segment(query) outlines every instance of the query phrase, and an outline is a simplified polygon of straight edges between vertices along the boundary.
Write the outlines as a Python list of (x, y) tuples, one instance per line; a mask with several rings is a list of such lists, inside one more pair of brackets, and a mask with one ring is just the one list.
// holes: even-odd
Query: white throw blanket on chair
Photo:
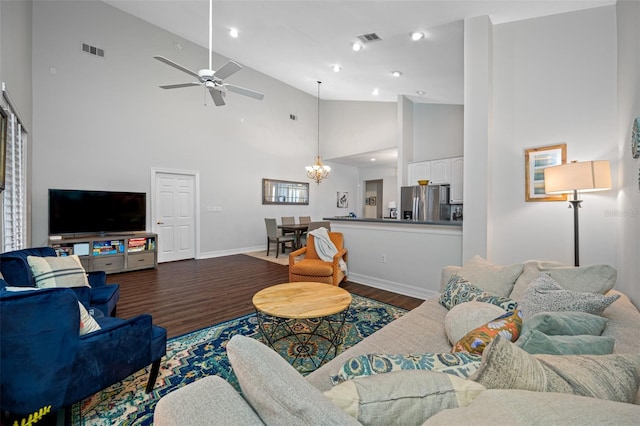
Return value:
[[(321, 260), (328, 262), (333, 262), (333, 256), (339, 251), (331, 240), (326, 228), (321, 227), (309, 232), (309, 234), (314, 236), (314, 246), (317, 253)], [(347, 266), (342, 257), (339, 261), (340, 268), (346, 275), (347, 271)]]

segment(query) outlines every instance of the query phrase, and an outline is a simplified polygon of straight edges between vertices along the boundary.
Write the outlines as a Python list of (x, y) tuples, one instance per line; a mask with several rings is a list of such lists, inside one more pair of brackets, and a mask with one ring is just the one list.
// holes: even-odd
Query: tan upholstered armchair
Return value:
[[(346, 274), (340, 267), (339, 263), (340, 259), (347, 261), (347, 250), (344, 246), (344, 238), (342, 233), (336, 232), (329, 232), (329, 237), (336, 247), (338, 251), (334, 257), (332, 262), (326, 262), (320, 259), (315, 248), (313, 235), (308, 235), (307, 246), (299, 249), (290, 253), (289, 258), (289, 282), (321, 282), (338, 286), (342, 281), (346, 279)], [(304, 255), (304, 258), (296, 262), (296, 257)]]

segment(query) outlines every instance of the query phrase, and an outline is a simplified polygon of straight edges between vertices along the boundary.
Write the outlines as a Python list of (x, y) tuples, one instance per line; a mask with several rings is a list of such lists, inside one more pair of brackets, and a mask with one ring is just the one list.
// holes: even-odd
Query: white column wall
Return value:
[(489, 247), (491, 243), (488, 238), (491, 225), (490, 219), (492, 184), (491, 128), (492, 76), (492, 24), (487, 16), (465, 20), (465, 48), (464, 68), (465, 66), (464, 154), (465, 158), (463, 191), (464, 203), (464, 224), (462, 248), (462, 262), (468, 260), (477, 254), (486, 258), (490, 256)]
[[(610, 160), (613, 174), (617, 174), (617, 100), (616, 23), (615, 6), (611, 6), (498, 25), (493, 30), (493, 139), (488, 161), (491, 166), (491, 203), (489, 236), (490, 256), (498, 263), (513, 263), (532, 258), (546, 258), (573, 265), (573, 213), (566, 202), (524, 202), (524, 150), (528, 148), (567, 143), (567, 160)], [(617, 220), (606, 213), (616, 208), (616, 195), (619, 188), (610, 191), (582, 194), (583, 207), (580, 211), (580, 260), (583, 265), (598, 263), (616, 264)], [(465, 208), (465, 228), (470, 213)]]
[(618, 240), (617, 261), (618, 279), (616, 287), (628, 295), (636, 306), (640, 306), (640, 261), (640, 195), (638, 173), (640, 160), (632, 158), (630, 146), (631, 129), (633, 120), (640, 115), (640, 43), (640, 3), (636, 1), (618, 1), (616, 7), (617, 12), (618, 60), (618, 133), (617, 137), (619, 166), (617, 176), (613, 175), (613, 181), (618, 189), (617, 209), (614, 215), (619, 221), (617, 230)]

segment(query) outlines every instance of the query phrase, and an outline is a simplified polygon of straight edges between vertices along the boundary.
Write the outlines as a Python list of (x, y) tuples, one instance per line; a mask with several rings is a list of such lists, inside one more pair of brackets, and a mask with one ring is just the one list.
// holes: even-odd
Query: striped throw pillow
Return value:
[(48, 257), (28, 256), (27, 260), (35, 280), (37, 287), (42, 288), (67, 287), (76, 287), (89, 286), (86, 273), (77, 255), (62, 257)]

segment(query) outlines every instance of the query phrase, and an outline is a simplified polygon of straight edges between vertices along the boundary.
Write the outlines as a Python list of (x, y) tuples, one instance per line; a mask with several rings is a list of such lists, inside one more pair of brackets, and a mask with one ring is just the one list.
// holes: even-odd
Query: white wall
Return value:
[(463, 156), (464, 107), (461, 105), (429, 104), (415, 103), (413, 108), (414, 124), (413, 161), (421, 161), (442, 158)]
[(31, 17), (32, 1), (2, 0), (0, 6), (0, 81), (6, 83), (14, 103), (26, 125), (29, 126), (32, 121), (32, 85), (29, 76), (32, 62), (31, 51)]
[[(0, 81), (5, 83), (12, 100), (26, 131), (31, 131), (32, 115), (32, 82), (30, 77), (32, 60), (31, 48), (32, 38), (32, 1), (0, 1)], [(27, 214), (27, 225), (25, 238), (28, 244), (31, 232), (29, 212), (31, 208), (29, 183), (31, 178), (27, 176), (26, 204), (24, 207)], [(31, 151), (27, 149), (27, 171), (31, 171)], [(0, 192), (0, 211), (3, 211), (4, 198)], [(4, 97), (0, 96), (0, 104), (7, 107)], [(27, 145), (29, 145), (30, 134), (26, 136)], [(5, 219), (0, 214), (0, 224)], [(0, 225), (0, 235), (4, 228)], [(4, 234), (0, 236), (4, 241)]]
[(614, 175), (613, 180), (618, 190), (617, 210), (613, 214), (619, 221), (617, 232), (618, 237), (617, 260), (618, 280), (616, 287), (630, 296), (636, 306), (640, 306), (640, 289), (637, 285), (640, 281), (640, 219), (640, 191), (638, 185), (638, 175), (639, 159), (632, 159), (630, 147), (631, 126), (635, 117), (640, 117), (640, 36), (640, 3), (636, 1), (620, 1), (616, 4), (618, 47), (618, 132), (617, 136), (619, 168), (617, 176)]
[(334, 158), (397, 147), (397, 117), (396, 113), (397, 109), (396, 103), (341, 101), (321, 101), (321, 121), (320, 137), (322, 158)]
[[(494, 260), (500, 263), (513, 263), (532, 258), (548, 258), (568, 264), (573, 264), (573, 215), (566, 202), (524, 202), (524, 149), (566, 142), (568, 160), (610, 160), (614, 175), (617, 170), (616, 33), (615, 6), (611, 6), (494, 26), (493, 35), (493, 116), (492, 121), (494, 137), (489, 155), (492, 166), (490, 213), (489, 250)], [(580, 234), (581, 264), (605, 263), (616, 265), (616, 219), (605, 214), (616, 207), (617, 188), (612, 191), (583, 194), (583, 207), (580, 211)]]
[(524, 152), (527, 148), (567, 142), (569, 160), (605, 159), (611, 161), (614, 186), (612, 191), (584, 194), (580, 218), (581, 264), (604, 263), (614, 265), (619, 272), (617, 288), (627, 293), (636, 305), (640, 305), (640, 267), (638, 260), (640, 253), (640, 198), (638, 188), (638, 161), (630, 158), (629, 139), (632, 119), (640, 115), (640, 39), (639, 35), (640, 3), (621, 0), (613, 6), (493, 26), (487, 16), (465, 21), (465, 157), (475, 161), (465, 161), (465, 221), (463, 235), (463, 261), (478, 253), (497, 263), (508, 264), (534, 258), (545, 258), (573, 264), (573, 215), (566, 202), (548, 202), (528, 203), (524, 201)]
[[(167, 91), (159, 89), (158, 85), (188, 81), (189, 77), (153, 59), (154, 54), (165, 56), (191, 69), (207, 66), (207, 50), (99, 2), (47, 2), (34, 2), (33, 35), (34, 130), (32, 136), (34, 157), (33, 200), (33, 245), (45, 244), (47, 235), (47, 188), (65, 188), (149, 191), (151, 167), (199, 171), (201, 192), (201, 254), (211, 256), (265, 245), (264, 217), (311, 215), (314, 219), (337, 214), (336, 191), (357, 192), (357, 169), (333, 164), (332, 176), (320, 185), (310, 182), (310, 206), (262, 206), (261, 201), (261, 177), (308, 182), (304, 169), (315, 157), (317, 123), (316, 98), (246, 67), (228, 80), (233, 83), (265, 92), (265, 99), (261, 101), (233, 94), (226, 97), (227, 107), (214, 107), (203, 89), (195, 88)], [(81, 41), (106, 49), (105, 59), (93, 57), (79, 51)], [(205, 207), (214, 205), (223, 207), (222, 213), (205, 212)], [(213, 66), (220, 67), (226, 59), (215, 55)], [(181, 51), (174, 49), (175, 42), (184, 46)], [(298, 121), (289, 120), (289, 114), (298, 115)]]

